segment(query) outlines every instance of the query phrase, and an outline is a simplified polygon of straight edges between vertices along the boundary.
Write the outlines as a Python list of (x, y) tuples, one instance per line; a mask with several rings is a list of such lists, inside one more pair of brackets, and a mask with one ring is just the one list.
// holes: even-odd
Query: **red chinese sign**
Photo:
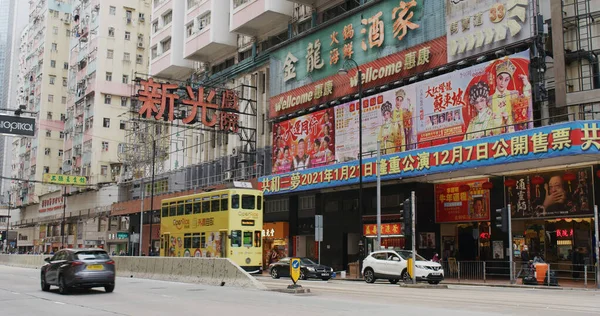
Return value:
[(190, 86), (184, 87), (188, 97), (182, 100), (180, 95), (176, 93), (180, 86), (176, 84), (164, 83), (155, 82), (153, 78), (140, 81), (141, 88), (138, 92), (138, 98), (141, 103), (141, 106), (138, 112), (141, 116), (147, 119), (154, 119), (158, 120), (163, 119), (170, 122), (175, 120), (175, 101), (180, 100), (187, 108), (185, 117), (181, 117), (181, 121), (185, 124), (193, 124), (200, 121), (205, 127), (213, 127), (218, 125), (219, 129), (223, 131), (237, 133), (239, 128), (239, 99), (235, 91), (229, 90), (223, 90), (220, 96), (217, 96), (217, 89), (211, 89), (206, 92), (204, 87), (200, 87), (196, 91)]
[[(381, 235), (385, 236), (386, 235), (401, 235), (401, 224), (399, 223), (382, 223), (381, 226)], [(377, 224), (364, 224), (363, 227), (363, 235), (366, 236), (373, 236), (377, 235)]]
[(557, 229), (556, 232), (556, 237), (561, 238), (569, 238), (573, 237), (573, 229), (568, 230), (566, 229)]
[(482, 184), (488, 181), (488, 178), (469, 181), (438, 184), (435, 185), (436, 197), (436, 223), (458, 222), (487, 221), (490, 219), (490, 201), (489, 190), (482, 189)]

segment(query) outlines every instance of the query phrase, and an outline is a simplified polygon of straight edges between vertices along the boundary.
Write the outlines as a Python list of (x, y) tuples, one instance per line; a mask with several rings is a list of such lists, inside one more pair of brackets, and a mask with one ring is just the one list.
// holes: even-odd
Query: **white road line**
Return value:
[(65, 305), (65, 303), (61, 302), (55, 302), (57, 301), (53, 302), (60, 305)]
[(15, 292), (10, 292), (13, 294), (18, 295), (21, 293)]

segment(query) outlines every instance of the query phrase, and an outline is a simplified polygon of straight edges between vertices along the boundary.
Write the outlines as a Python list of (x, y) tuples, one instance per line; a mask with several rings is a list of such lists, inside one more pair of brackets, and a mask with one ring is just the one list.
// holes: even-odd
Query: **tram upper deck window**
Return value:
[(256, 208), (256, 197), (253, 195), (242, 195), (242, 209), (253, 210)]
[(232, 208), (233, 209), (239, 209), (240, 199), (239, 195), (237, 194), (233, 195), (232, 196), (232, 200), (231, 198), (232, 204), (231, 202)]
[(193, 213), (193, 207), (192, 200), (187, 200), (185, 206), (185, 215), (189, 215)]
[(177, 216), (185, 215), (184, 214), (184, 203), (183, 201), (179, 201), (178, 203), (177, 201)]
[(171, 202), (169, 208), (169, 216), (176, 216), (176, 202)]
[(164, 217), (168, 217), (169, 215), (169, 208), (167, 204), (163, 204), (165, 205), (162, 205), (162, 211), (161, 216)]

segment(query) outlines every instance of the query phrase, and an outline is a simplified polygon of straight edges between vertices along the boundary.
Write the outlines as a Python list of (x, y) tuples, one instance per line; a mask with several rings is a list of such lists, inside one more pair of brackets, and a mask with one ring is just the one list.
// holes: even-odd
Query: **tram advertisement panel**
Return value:
[(474, 180), (439, 184), (435, 184), (436, 208), (436, 223), (462, 222), (487, 221), (490, 219), (490, 199), (489, 190), (483, 189), (482, 184), (490, 180), (486, 178)]

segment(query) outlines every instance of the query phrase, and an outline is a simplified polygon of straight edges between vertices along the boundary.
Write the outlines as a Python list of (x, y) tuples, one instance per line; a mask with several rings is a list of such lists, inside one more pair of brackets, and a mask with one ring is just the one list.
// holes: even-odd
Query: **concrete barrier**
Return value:
[[(259, 289), (266, 290), (265, 286), (230, 260), (225, 258), (198, 258), (194, 257), (182, 258), (158, 257), (127, 257), (113, 256), (116, 266), (117, 276), (124, 277), (130, 277), (189, 283), (197, 283), (211, 285)], [(2, 255), (0, 257), (0, 265), (12, 266), (38, 269), (45, 264), (44, 260), (48, 255)]]

